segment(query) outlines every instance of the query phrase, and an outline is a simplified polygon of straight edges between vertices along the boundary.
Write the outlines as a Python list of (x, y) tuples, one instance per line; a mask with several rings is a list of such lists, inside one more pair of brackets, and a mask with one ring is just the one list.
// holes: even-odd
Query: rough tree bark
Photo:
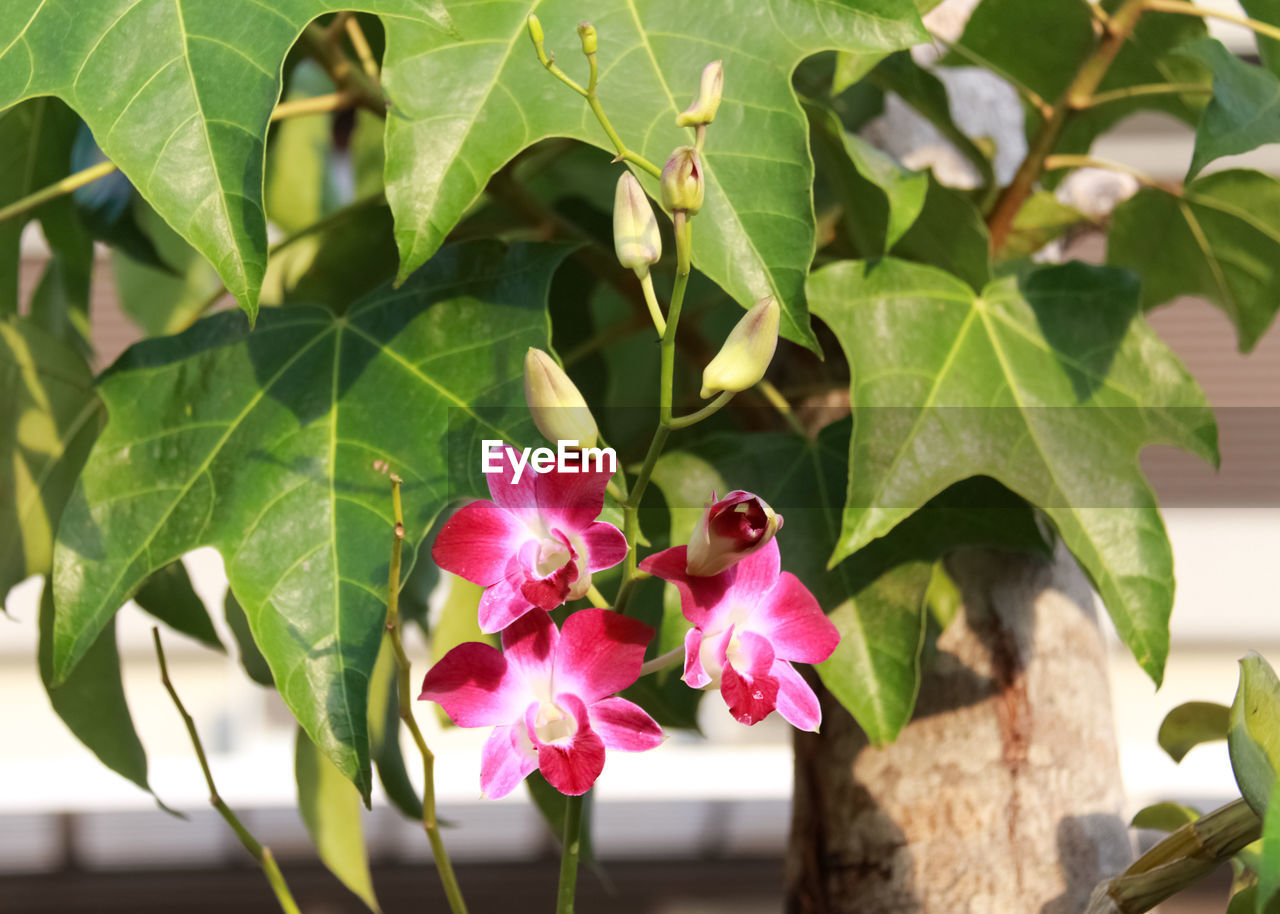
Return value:
[(916, 715), (895, 744), (881, 749), (870, 747), (860, 728), (829, 694), (823, 693), (823, 732), (797, 734), (795, 803), (788, 866), (788, 910), (794, 914), (1079, 914), (1098, 880), (1124, 869), (1132, 853), (1120, 812), (1122, 795), (1104, 649), (1087, 581), (1065, 553), (1052, 565), (1025, 556), (971, 549), (955, 556), (948, 566), (964, 594), (964, 607), (939, 639), (937, 660), (924, 677)]

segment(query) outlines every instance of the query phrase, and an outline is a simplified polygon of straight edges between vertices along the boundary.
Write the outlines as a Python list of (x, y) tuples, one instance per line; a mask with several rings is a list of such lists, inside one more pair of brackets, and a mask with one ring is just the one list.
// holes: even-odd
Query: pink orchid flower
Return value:
[(499, 632), (534, 608), (549, 610), (585, 595), (591, 586), (592, 572), (609, 568), (624, 560), (628, 549), (625, 537), (615, 525), (595, 520), (601, 514), (609, 473), (602, 470), (539, 473), (526, 466), (519, 482), (514, 482), (512, 449), (507, 448), (501, 471), (486, 476), (493, 501), (478, 500), (461, 507), (442, 527), (432, 548), (432, 559), (442, 568), (486, 588), (478, 608), (478, 622), (483, 633)]
[(640, 674), (644, 653), (654, 631), (639, 621), (602, 609), (585, 609), (570, 615), (559, 632), (548, 614), (541, 611), (527, 613), (502, 632), (503, 651), (474, 641), (454, 647), (426, 674), (420, 698), (438, 702), (458, 727), (494, 726), (481, 752), (481, 787), (484, 795), (495, 800), (508, 794), (537, 767), (552, 786), (566, 795), (583, 795), (603, 770), (606, 749), (641, 751), (658, 746), (665, 738), (658, 724), (636, 704), (613, 694), (635, 682)]
[(789, 662), (820, 663), (832, 654), (840, 635), (807, 588), (791, 573), (780, 572), (780, 555), (776, 540), (770, 540), (765, 546), (718, 576), (697, 576), (688, 574), (686, 546), (672, 548), (645, 558), (639, 568), (673, 583), (680, 592), (683, 614), (694, 627), (686, 634), (684, 681), (694, 688), (719, 687), (732, 715), (740, 722), (751, 726), (776, 709), (783, 718), (799, 729), (816, 730), (821, 720), (820, 706), (813, 691)]

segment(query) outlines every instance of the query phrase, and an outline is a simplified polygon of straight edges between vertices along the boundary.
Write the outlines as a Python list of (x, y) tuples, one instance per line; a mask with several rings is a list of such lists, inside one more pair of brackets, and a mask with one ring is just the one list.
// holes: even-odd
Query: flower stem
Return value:
[(344, 24), (346, 33), (367, 76), (372, 80), (377, 81), (380, 77), (379, 66), (375, 58), (368, 40), (363, 31), (356, 16), (352, 15)]
[(586, 595), (592, 603), (594, 608), (609, 608), (609, 602), (601, 593), (595, 585), (591, 585), (588, 590)]
[(1096, 107), (1116, 101), (1145, 96), (1172, 94), (1211, 94), (1212, 87), (1197, 83), (1158, 83), (1130, 86), (1093, 94), (1086, 100), (1080, 103), (1079, 108)]
[(582, 809), (584, 800), (584, 796), (567, 796), (566, 801), (562, 836), (561, 865), (557, 897), (556, 914), (573, 914), (575, 900), (578, 865), (580, 854)]
[(217, 790), (205, 752), (193, 719), (184, 706), (170, 678), (158, 627), (153, 627), (152, 633), (163, 684), (183, 720), (194, 748), (209, 791), (211, 804), (231, 827), (245, 848), (258, 863), (267, 879), (282, 910), (288, 914), (300, 914), (299, 909), (269, 848), (262, 845), (247, 829), (222, 799)]
[(646, 273), (641, 282), (645, 300), (655, 327), (660, 337), (665, 336), (666, 322), (655, 294), (651, 273)]
[(809, 437), (809, 432), (796, 416), (790, 404), (778, 389), (769, 380), (761, 380), (755, 387), (796, 433), (804, 437)]
[(434, 755), (428, 747), (412, 711), (410, 684), (410, 664), (403, 645), (398, 605), (404, 529), (401, 494), (401, 477), (391, 474), (394, 528), (389, 575), (386, 626), (397, 662), (398, 708), (400, 718), (409, 732), (423, 759), (424, 778), (422, 822), (451, 911), (455, 914), (466, 914), (467, 908), (440, 833), (437, 817), (434, 784)]
[(722, 391), (717, 397), (704, 407), (693, 413), (683, 416), (670, 419), (666, 424), (667, 428), (674, 430), (687, 428), (707, 418), (717, 412), (731, 401), (735, 394), (733, 391)]
[(1143, 0), (1142, 5), (1146, 10), (1194, 16), (1205, 18), (1214, 18), (1245, 27), (1262, 36), (1280, 41), (1280, 28), (1262, 21), (1220, 10), (1200, 6), (1185, 0)]
[(641, 668), (640, 676), (646, 675), (660, 671), (676, 664), (683, 660), (685, 653), (683, 645), (645, 662)]

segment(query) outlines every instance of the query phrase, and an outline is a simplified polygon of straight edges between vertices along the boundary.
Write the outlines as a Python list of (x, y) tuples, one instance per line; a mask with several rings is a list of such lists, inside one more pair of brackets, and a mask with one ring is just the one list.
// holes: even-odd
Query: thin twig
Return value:
[(1214, 18), (1241, 26), (1265, 37), (1280, 41), (1280, 27), (1255, 19), (1212, 8), (1200, 6), (1185, 0), (1144, 0), (1144, 8), (1148, 10), (1207, 18)]
[(761, 394), (797, 434), (805, 437), (809, 437), (809, 432), (799, 420), (795, 414), (790, 404), (778, 389), (767, 379), (762, 379), (755, 387)]
[(1211, 86), (1199, 83), (1157, 83), (1131, 86), (1094, 94), (1076, 106), (1080, 109), (1097, 107), (1113, 102), (1138, 97), (1171, 94), (1212, 94)]
[(300, 914), (299, 909), (269, 848), (257, 841), (222, 799), (217, 790), (205, 752), (194, 722), (178, 695), (170, 677), (158, 627), (153, 627), (152, 633), (163, 684), (183, 720), (196, 754), (210, 794), (210, 803), (230, 826), (245, 848), (261, 867), (282, 909), (287, 914)]
[(357, 17), (353, 16), (346, 21), (345, 27), (347, 35), (366, 74), (371, 79), (377, 81), (380, 77), (380, 68)]
[(1074, 168), (1094, 168), (1129, 175), (1144, 185), (1159, 188), (1175, 194), (1180, 192), (1180, 188), (1167, 182), (1163, 182), (1129, 165), (1111, 160), (1086, 155), (1059, 154), (1046, 157), (1044, 164), (1044, 172)]

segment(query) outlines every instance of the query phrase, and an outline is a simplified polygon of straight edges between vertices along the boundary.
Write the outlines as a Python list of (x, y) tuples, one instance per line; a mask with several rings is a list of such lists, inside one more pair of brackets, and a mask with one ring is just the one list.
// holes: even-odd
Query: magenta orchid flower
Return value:
[(483, 633), (496, 633), (535, 608), (549, 610), (585, 595), (591, 586), (592, 572), (609, 568), (624, 560), (628, 549), (625, 537), (615, 525), (595, 520), (603, 510), (604, 493), (611, 474), (603, 469), (539, 473), (527, 466), (516, 483), (511, 448), (506, 448), (501, 471), (486, 476), (493, 501), (478, 500), (461, 507), (442, 527), (432, 548), (432, 559), (442, 568), (486, 588), (478, 608), (478, 622)]
[(687, 570), (690, 575), (707, 576), (719, 574), (753, 553), (765, 547), (782, 527), (783, 517), (775, 513), (765, 501), (754, 494), (741, 490), (734, 490), (718, 501), (714, 491), (690, 537), (687, 553)]
[(454, 647), (426, 674), (420, 698), (438, 702), (458, 727), (494, 727), (481, 752), (481, 787), (484, 795), (495, 800), (508, 794), (537, 767), (552, 786), (566, 795), (582, 795), (592, 786), (604, 767), (606, 749), (641, 751), (658, 746), (665, 738), (658, 724), (636, 704), (613, 694), (635, 682), (640, 674), (644, 653), (654, 631), (639, 621), (602, 609), (586, 609), (571, 614), (560, 632), (548, 614), (539, 610), (522, 616), (502, 632), (503, 652), (475, 641)]
[(783, 718), (799, 729), (816, 730), (822, 717), (816, 695), (790, 662), (818, 663), (832, 655), (840, 635), (807, 588), (791, 573), (780, 572), (780, 555), (776, 540), (772, 540), (722, 574), (707, 577), (688, 574), (686, 546), (671, 548), (644, 559), (639, 568), (673, 583), (680, 592), (683, 614), (693, 627), (686, 635), (683, 681), (695, 688), (719, 687), (732, 715), (740, 722), (751, 726), (776, 709)]

